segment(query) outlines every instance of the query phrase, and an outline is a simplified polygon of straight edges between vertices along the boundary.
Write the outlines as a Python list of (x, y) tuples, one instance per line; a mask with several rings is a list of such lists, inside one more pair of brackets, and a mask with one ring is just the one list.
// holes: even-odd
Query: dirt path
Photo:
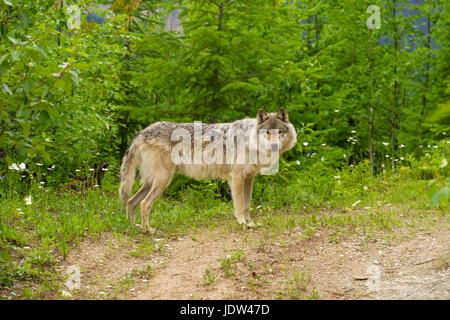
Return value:
[(139, 241), (108, 234), (96, 241), (88, 240), (71, 252), (62, 267), (61, 272), (70, 266), (79, 266), (81, 275), (80, 288), (71, 292), (72, 298), (139, 299), (303, 299), (311, 298), (328, 299), (450, 299), (450, 231), (446, 228), (438, 231), (419, 233), (412, 237), (405, 237), (387, 242), (383, 235), (370, 239), (363, 236), (349, 236), (337, 242), (330, 230), (322, 230), (309, 237), (294, 229), (290, 234), (284, 234), (274, 237), (259, 229), (231, 234), (211, 231), (170, 240), (156, 237), (150, 252), (141, 251), (143, 246)]

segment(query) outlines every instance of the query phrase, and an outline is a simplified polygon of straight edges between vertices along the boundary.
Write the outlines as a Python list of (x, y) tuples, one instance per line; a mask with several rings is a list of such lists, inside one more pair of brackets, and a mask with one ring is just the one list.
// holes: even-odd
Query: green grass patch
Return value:
[[(334, 172), (318, 165), (315, 171), (299, 171), (284, 183), (280, 183), (277, 176), (258, 176), (255, 182), (251, 213), (261, 230), (269, 236), (274, 236), (298, 227), (306, 238), (320, 229), (330, 229), (330, 241), (338, 243), (349, 234), (356, 232), (369, 236), (380, 231), (392, 236), (395, 229), (402, 228), (407, 230), (434, 229), (444, 219), (449, 221), (447, 200), (431, 201), (441, 191), (440, 198), (444, 197), (448, 179), (438, 176), (428, 180), (422, 180), (407, 170), (393, 170), (375, 177), (368, 172), (367, 164), (352, 168), (347, 168)], [(47, 292), (55, 292), (58, 286), (54, 276), (55, 266), (66, 258), (71, 249), (79, 245), (84, 238), (96, 238), (104, 232), (110, 232), (125, 239), (140, 239), (138, 247), (129, 253), (134, 256), (149, 257), (154, 253), (163, 250), (163, 241), (157, 244), (151, 235), (143, 235), (138, 227), (129, 223), (120, 204), (117, 193), (118, 187), (111, 176), (101, 188), (95, 188), (75, 190), (44, 188), (24, 186), (24, 192), (11, 192), (0, 198), (0, 285), (2, 292), (9, 292), (16, 282), (28, 282), (44, 284), (23, 293), (23, 297), (45, 296)], [(158, 237), (171, 238), (186, 234), (194, 235), (199, 230), (221, 229), (225, 232), (236, 232), (244, 234), (245, 230), (235, 222), (232, 201), (223, 196), (227, 193), (228, 184), (208, 180), (201, 182), (187, 182), (185, 187), (167, 191), (155, 204), (150, 216), (150, 225), (157, 229)], [(243, 254), (238, 252), (223, 258), (220, 262), (226, 276), (233, 276), (233, 265)], [(139, 208), (136, 223), (140, 223)]]

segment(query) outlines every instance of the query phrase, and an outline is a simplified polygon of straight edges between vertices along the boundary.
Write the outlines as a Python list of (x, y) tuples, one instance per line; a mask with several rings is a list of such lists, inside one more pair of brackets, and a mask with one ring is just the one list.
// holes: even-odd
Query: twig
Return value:
[(428, 263), (439, 259), (437, 258), (433, 258), (435, 259), (431, 259), (423, 262), (416, 263), (415, 266), (416, 266)]

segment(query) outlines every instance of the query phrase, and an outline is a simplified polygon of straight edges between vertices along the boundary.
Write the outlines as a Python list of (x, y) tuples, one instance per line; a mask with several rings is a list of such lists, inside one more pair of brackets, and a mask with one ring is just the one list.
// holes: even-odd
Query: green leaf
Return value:
[(12, 50), (10, 54), (11, 54), (12, 60), (12, 62), (14, 62), (19, 59), (19, 58), (21, 54), (21, 52), (16, 50)]
[(19, 146), (15, 146), (17, 147), (15, 148), (18, 154), (23, 158), (25, 158), (27, 156), (27, 152), (25, 147), (20, 145)]
[(25, 92), (29, 94), (32, 87), (31, 81), (28, 79), (24, 81), (22, 85), (23, 88)]
[(446, 158), (444, 157), (442, 160), (441, 165), (440, 163), (439, 168), (441, 168), (441, 169), (447, 166), (448, 164), (448, 162)]
[(23, 122), (21, 123), (22, 131), (23, 136), (28, 137), (30, 133), (31, 123), (29, 122)]
[(7, 36), (8, 39), (15, 45), (16, 45), (20, 42), (18, 40), (11, 36)]
[(50, 162), (51, 160), (50, 154), (47, 151), (43, 150), (39, 150), (38, 152), (46, 161)]
[(10, 25), (6, 24), (0, 24), (0, 32), (2, 36), (6, 36), (8, 31), (8, 26)]
[(8, 53), (4, 54), (0, 59), (0, 65), (7, 59), (10, 54)]
[(44, 85), (41, 92), (41, 99), (45, 98), (47, 96), (49, 88), (47, 87), (49, 86)]
[(25, 26), (28, 26), (29, 22), (29, 17), (28, 12), (24, 11), (20, 11), (18, 14), (19, 19), (21, 23)]
[(75, 86), (78, 86), (79, 84), (79, 80), (78, 75), (74, 70), (70, 70), (69, 72), (71, 75), (72, 81), (74, 82)]
[(7, 93), (11, 95), (13, 94), (9, 87), (7, 87), (9, 86), (5, 84), (1, 84), (0, 86), (5, 94)]
[(68, 81), (67, 81), (63, 78), (61, 78), (54, 82), (54, 86), (59, 88), (64, 91), (67, 89), (68, 89)]
[(40, 114), (39, 118), (41, 122), (48, 123), (50, 120), (50, 116), (47, 110), (42, 110), (40, 113)]

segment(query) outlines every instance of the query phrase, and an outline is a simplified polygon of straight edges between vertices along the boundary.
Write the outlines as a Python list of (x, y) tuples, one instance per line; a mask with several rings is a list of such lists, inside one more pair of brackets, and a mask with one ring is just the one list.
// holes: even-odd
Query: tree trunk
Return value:
[(394, 26), (394, 80), (393, 107), (391, 123), (391, 143), (392, 151), (395, 151), (397, 148), (397, 143), (396, 132), (395, 132), (397, 128), (398, 98), (399, 86), (397, 78), (397, 68), (398, 60), (397, 62), (398, 46), (398, 34), (396, 16), (396, 2), (397, 1), (393, 0), (394, 4), (393, 8)]
[(422, 98), (422, 102), (421, 117), (423, 118), (426, 106), (427, 101), (427, 97), (426, 96), (428, 92), (429, 82), (430, 59), (431, 41), (431, 21), (430, 17), (427, 17), (427, 47), (428, 51), (427, 56), (426, 69), (424, 87), (424, 93)]
[(316, 47), (318, 47), (318, 44), (320, 36), (319, 23), (318, 14), (315, 15), (315, 19), (316, 35)]
[[(373, 139), (374, 131), (373, 127), (374, 117), (374, 107), (373, 103), (374, 99), (373, 100), (374, 88), (374, 81), (372, 76), (371, 80), (370, 105), (369, 130), (369, 153), (370, 169), (372, 176), (374, 173), (374, 168), (373, 145)], [(370, 37), (370, 71), (373, 77), (374, 73), (373, 70), (374, 66), (373, 47), (372, 31), (373, 30), (369, 29)]]

